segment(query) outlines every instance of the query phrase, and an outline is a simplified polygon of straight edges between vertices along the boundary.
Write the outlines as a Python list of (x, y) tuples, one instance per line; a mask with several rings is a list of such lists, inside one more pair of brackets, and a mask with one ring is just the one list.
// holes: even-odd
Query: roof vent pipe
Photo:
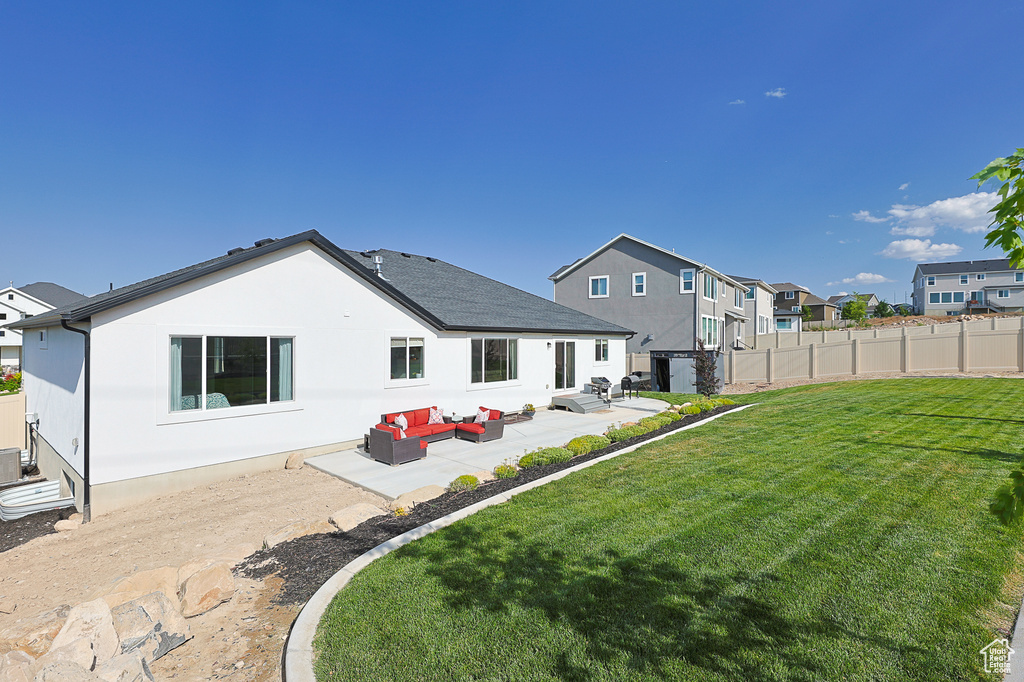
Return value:
[(380, 255), (374, 255), (372, 258), (376, 275), (383, 278), (381, 268), (383, 261), (383, 257)]

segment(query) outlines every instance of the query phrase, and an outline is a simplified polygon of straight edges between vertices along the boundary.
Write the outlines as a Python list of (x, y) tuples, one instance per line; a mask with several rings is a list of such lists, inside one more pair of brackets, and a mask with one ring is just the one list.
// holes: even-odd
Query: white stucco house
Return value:
[(16, 323), (24, 335), (24, 382), (34, 451), (45, 476), (62, 481), (79, 506), (95, 514), (157, 495), (232, 476), (281, 466), (290, 452), (317, 454), (353, 446), (385, 412), (434, 406), (465, 414), (480, 406), (515, 411), (528, 402), (543, 407), (559, 394), (577, 393), (592, 374), (614, 377), (625, 375), (625, 345), (631, 331), (433, 258), (386, 250), (365, 253), (339, 249), (315, 230), (230, 251), (227, 255), (81, 301)]
[(16, 288), (12, 285), (0, 290), (0, 367), (6, 370), (19, 371), (21, 366), (22, 350), (22, 332), (5, 326), (25, 318), (40, 314), (85, 298), (83, 295), (51, 282), (37, 282)]

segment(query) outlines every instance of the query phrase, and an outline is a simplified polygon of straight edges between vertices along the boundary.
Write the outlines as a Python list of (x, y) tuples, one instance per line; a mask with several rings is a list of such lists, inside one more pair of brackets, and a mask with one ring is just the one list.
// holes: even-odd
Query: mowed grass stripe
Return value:
[[(522, 495), (403, 548), (360, 573), (329, 608), (316, 642), (320, 679), (539, 679), (984, 679), (976, 651), (993, 638), (983, 614), (996, 601), (1020, 544), (1020, 529), (1002, 529), (987, 512), (987, 499), (1018, 458), (1022, 424), (1013, 413), (1023, 394), (1014, 380), (926, 380), (823, 384), (754, 396), (765, 405), (647, 446)], [(987, 404), (984, 420), (943, 418), (965, 414)]]

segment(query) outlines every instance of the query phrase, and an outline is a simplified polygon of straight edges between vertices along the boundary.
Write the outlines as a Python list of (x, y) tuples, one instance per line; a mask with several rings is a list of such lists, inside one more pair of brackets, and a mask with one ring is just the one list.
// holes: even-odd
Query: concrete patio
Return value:
[(633, 421), (661, 411), (668, 405), (664, 402), (646, 397), (626, 400), (615, 400), (608, 409), (588, 414), (580, 414), (558, 410), (538, 411), (532, 420), (514, 424), (506, 424), (502, 439), (480, 444), (453, 438), (429, 444), (427, 458), (393, 467), (373, 460), (361, 447), (312, 457), (306, 460), (307, 465), (388, 498), (393, 499), (406, 492), (431, 484), (446, 486), (458, 476), (492, 469), (503, 462), (516, 460), (528, 451), (541, 447), (560, 446), (577, 436), (602, 434), (613, 423)]

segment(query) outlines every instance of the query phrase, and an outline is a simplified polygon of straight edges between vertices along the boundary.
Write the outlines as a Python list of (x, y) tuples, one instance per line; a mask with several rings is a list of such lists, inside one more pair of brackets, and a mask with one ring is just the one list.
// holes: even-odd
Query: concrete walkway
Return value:
[(396, 498), (403, 493), (431, 484), (446, 486), (458, 476), (492, 469), (503, 462), (516, 460), (527, 452), (541, 447), (560, 446), (577, 436), (602, 434), (614, 423), (633, 421), (664, 410), (668, 403), (650, 398), (636, 398), (627, 400), (616, 400), (608, 409), (588, 414), (579, 414), (558, 410), (538, 411), (532, 420), (515, 424), (506, 424), (502, 439), (480, 444), (453, 438), (428, 444), (427, 458), (393, 467), (373, 460), (361, 447), (312, 457), (304, 462), (310, 466), (390, 499)]

